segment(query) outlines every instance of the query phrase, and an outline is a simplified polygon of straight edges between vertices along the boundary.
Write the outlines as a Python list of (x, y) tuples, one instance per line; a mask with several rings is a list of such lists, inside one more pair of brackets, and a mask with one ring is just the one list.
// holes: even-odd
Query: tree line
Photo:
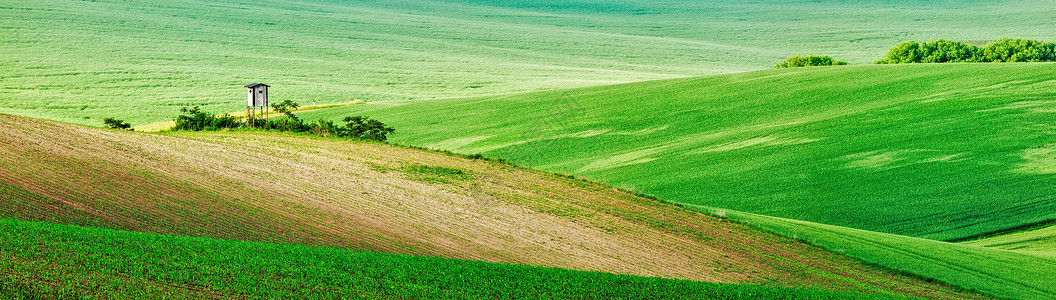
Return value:
[(889, 50), (885, 58), (874, 62), (880, 64), (918, 63), (978, 62), (1051, 62), (1056, 61), (1056, 43), (1026, 39), (1003, 38), (981, 47), (963, 42), (940, 39), (921, 43), (914, 41), (908, 41), (898, 44)]
[[(921, 43), (914, 41), (908, 41), (897, 44), (889, 50), (885, 57), (873, 63), (876, 64), (929, 63), (980, 62), (1056, 62), (1056, 43), (1029, 39), (1007, 38), (1002, 39), (989, 43), (982, 47), (961, 41), (954, 41), (939, 39)], [(774, 66), (774, 68), (785, 68), (811, 66), (847, 65), (847, 62), (834, 59), (829, 56), (797, 56), (788, 57), (785, 61)]]

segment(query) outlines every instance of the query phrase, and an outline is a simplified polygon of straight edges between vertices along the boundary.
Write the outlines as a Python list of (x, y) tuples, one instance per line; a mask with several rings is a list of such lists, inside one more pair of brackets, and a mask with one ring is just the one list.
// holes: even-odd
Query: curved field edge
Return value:
[(221, 299), (237, 298), (252, 299), (343, 297), (358, 299), (752, 299), (909, 299), (888, 296), (686, 281), (447, 259), (290, 245), (232, 241), (141, 233), (6, 219), (0, 220), (0, 291), (0, 296), (41, 298), (60, 297), (144, 298)]
[(373, 143), (303, 135), (250, 131), (149, 134), (94, 128), (12, 116), (0, 115), (0, 167), (0, 212), (4, 217), (105, 227), (124, 230), (229, 239), (331, 247), (670, 278), (951, 299), (981, 297), (872, 267), (854, 260), (744, 226), (633, 195), (598, 184), (495, 163)]
[(1056, 63), (1031, 64), (984, 64), (878, 65), (778, 70), (492, 97), (411, 102), (378, 103), (306, 113), (304, 119), (338, 119), (344, 115), (367, 114), (397, 128), (392, 141), (468, 154), (481, 153), (538, 169), (572, 174), (672, 201), (938, 240), (958, 240), (1056, 219), (1056, 128)]
[(1056, 256), (1056, 226), (1046, 225), (1019, 231), (963, 242), (963, 244), (1019, 251), (1022, 252), (1030, 252), (1042, 255)]
[(874, 232), (850, 228), (691, 205), (685, 207), (704, 212), (717, 215), (764, 230), (811, 244), (883, 267), (897, 270), (920, 277), (1002, 298), (1013, 299), (1051, 299), (1056, 297), (1056, 287), (1051, 283), (1056, 282), (1056, 256), (1041, 254), (1029, 251), (1014, 251), (957, 243), (953, 243)]

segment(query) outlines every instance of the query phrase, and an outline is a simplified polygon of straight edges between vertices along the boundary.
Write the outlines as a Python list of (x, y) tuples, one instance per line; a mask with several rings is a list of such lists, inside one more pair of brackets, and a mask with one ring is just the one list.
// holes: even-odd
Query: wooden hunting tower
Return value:
[(248, 89), (248, 107), (267, 107), (268, 105), (267, 91), (268, 85), (259, 83), (255, 83), (244, 86)]
[(268, 105), (268, 85), (260, 83), (254, 83), (245, 86), (248, 90), (247, 115), (247, 124), (252, 127), (254, 124), (255, 118), (257, 114), (257, 108), (260, 107), (262, 113), (266, 113)]

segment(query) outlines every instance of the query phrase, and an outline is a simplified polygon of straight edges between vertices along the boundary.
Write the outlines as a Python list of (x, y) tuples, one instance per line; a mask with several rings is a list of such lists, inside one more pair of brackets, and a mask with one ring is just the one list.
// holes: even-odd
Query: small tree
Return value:
[(373, 140), (383, 142), (387, 140), (387, 134), (394, 133), (394, 129), (377, 120), (361, 116), (344, 117), (345, 126), (339, 130), (339, 136)]
[(801, 56), (796, 55), (788, 58), (784, 61), (774, 66), (774, 68), (791, 68), (796, 67), (819, 66), (847, 65), (847, 61), (838, 61), (829, 56), (815, 56), (817, 55)]
[(293, 114), (293, 111), (301, 106), (297, 103), (287, 99), (280, 103), (276, 103), (271, 105), (274, 110), (285, 115), (286, 118), (271, 120), (267, 122), (269, 128), (273, 128), (285, 131), (291, 131), (300, 132), (308, 130), (300, 118)]
[(292, 113), (295, 110), (301, 106), (297, 103), (287, 99), (280, 103), (273, 104), (271, 105), (275, 111), (282, 113), (289, 118), (295, 120), (300, 121), (299, 118)]
[(104, 125), (109, 128), (116, 129), (132, 130), (130, 124), (121, 120), (120, 120), (113, 118), (105, 118), (103, 121)]

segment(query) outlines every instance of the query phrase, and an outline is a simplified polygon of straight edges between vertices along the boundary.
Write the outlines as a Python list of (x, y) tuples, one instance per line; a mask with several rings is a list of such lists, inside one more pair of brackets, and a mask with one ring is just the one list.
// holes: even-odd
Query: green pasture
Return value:
[(1033, 64), (970, 64), (830, 67), (775, 70), (711, 77), (680, 79), (493, 97), (407, 102), (384, 102), (303, 113), (304, 118), (339, 118), (346, 115), (366, 114), (398, 128), (391, 141), (502, 158), (530, 167), (574, 174), (672, 201), (937, 240), (958, 240), (1056, 219), (1056, 64)]
[(903, 1), (618, 1), (597, 0), (567, 1), (398, 0), (386, 1), (286, 0), (255, 1), (207, 0), (148, 1), (144, 0), (10, 0), (0, 4), (0, 112), (98, 126), (105, 117), (124, 119), (136, 126), (170, 120), (182, 105), (205, 105), (208, 112), (235, 112), (244, 110), (242, 85), (257, 81), (271, 84), (271, 99), (291, 99), (304, 105), (345, 103), (353, 99), (369, 101), (477, 96), (766, 69), (791, 55), (822, 54), (857, 63), (873, 62), (899, 41), (942, 39), (985, 41), (1008, 36), (1056, 41), (1052, 16), (1056, 7), (1047, 1), (973, 1), (951, 2)]
[(0, 296), (7, 298), (138, 298), (197, 299), (209, 298), (274, 299), (307, 298), (384, 299), (900, 299), (886, 296), (741, 285), (719, 284), (501, 264), (278, 244), (243, 242), (140, 233), (5, 219), (0, 220)]

